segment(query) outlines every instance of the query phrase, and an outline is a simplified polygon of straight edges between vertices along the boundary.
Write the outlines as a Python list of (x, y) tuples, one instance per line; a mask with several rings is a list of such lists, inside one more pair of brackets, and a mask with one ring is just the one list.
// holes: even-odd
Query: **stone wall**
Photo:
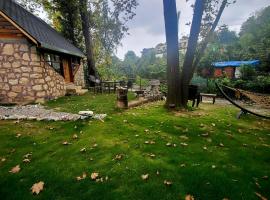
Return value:
[(75, 74), (74, 77), (74, 83), (76, 86), (80, 86), (85, 87), (85, 83), (84, 70), (83, 60), (81, 60), (81, 64), (79, 68)]
[(26, 39), (0, 39), (0, 103), (19, 103), (42, 102), (45, 100), (54, 99), (61, 96), (64, 96), (66, 91), (64, 78), (60, 75), (52, 68), (48, 64), (44, 62), (42, 57), (37, 51), (36, 47), (31, 45)]

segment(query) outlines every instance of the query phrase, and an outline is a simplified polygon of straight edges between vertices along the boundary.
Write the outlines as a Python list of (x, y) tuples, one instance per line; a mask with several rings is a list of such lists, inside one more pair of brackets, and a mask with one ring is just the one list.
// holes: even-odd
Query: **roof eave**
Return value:
[(58, 48), (54, 46), (44, 43), (40, 43), (40, 48), (54, 51), (59, 52), (70, 55), (79, 57), (84, 58), (86, 57), (83, 53), (79, 54), (81, 53), (77, 53), (65, 50), (65, 49)]

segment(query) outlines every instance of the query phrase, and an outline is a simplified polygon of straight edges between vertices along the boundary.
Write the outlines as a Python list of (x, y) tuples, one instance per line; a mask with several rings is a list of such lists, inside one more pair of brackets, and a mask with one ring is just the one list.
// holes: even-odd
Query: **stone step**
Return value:
[(68, 83), (67, 85), (66, 83), (66, 94), (69, 95), (82, 95), (88, 92), (88, 90), (86, 89), (82, 89), (82, 86), (77, 86), (72, 83)]

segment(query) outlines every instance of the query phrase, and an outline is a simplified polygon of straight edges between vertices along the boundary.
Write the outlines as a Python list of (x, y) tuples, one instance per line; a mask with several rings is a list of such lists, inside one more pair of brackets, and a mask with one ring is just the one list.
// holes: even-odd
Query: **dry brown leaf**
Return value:
[(18, 166), (13, 167), (9, 172), (14, 174), (19, 172), (21, 169), (20, 170), (20, 165), (16, 165)]
[(143, 142), (146, 144), (147, 144), (151, 143), (148, 141)]
[(84, 172), (81, 176), (76, 177), (76, 180), (79, 181), (80, 181), (86, 178), (87, 176), (88, 175)]
[(99, 177), (99, 173), (95, 172), (94, 171), (91, 175), (91, 179), (94, 180), (95, 180)]
[(86, 152), (86, 148), (83, 148), (79, 151), (82, 152)]
[(17, 138), (21, 137), (21, 134), (17, 134), (16, 137)]
[(115, 156), (114, 160), (120, 160), (125, 156), (123, 154), (119, 154)]
[(186, 194), (185, 200), (194, 200), (194, 197), (192, 195), (188, 194), (187, 196)]
[(22, 161), (25, 163), (30, 163), (31, 161), (31, 160), (27, 158)]
[(263, 196), (259, 193), (255, 192), (256, 196), (260, 198), (262, 200), (269, 200), (267, 198)]
[(166, 146), (168, 146), (168, 147), (173, 145), (171, 143), (167, 143)]
[(44, 186), (44, 182), (40, 181), (40, 182), (34, 184), (31, 188), (32, 194), (36, 194), (37, 195), (43, 190)]
[(30, 158), (32, 155), (32, 153), (27, 153), (29, 154), (25, 154), (23, 157), (26, 159)]
[(268, 180), (269, 177), (267, 176), (263, 176), (262, 179), (267, 180)]
[(6, 158), (1, 158), (1, 162), (5, 162), (6, 160)]
[(65, 141), (61, 144), (66, 145), (70, 145), (72, 143), (70, 143), (66, 141)]
[(188, 144), (186, 143), (181, 143), (182, 146), (188, 146)]
[(142, 176), (141, 174), (141, 178), (144, 180), (147, 180), (149, 178), (149, 174), (144, 174)]
[(78, 139), (78, 135), (76, 134), (74, 134), (72, 138), (74, 139)]
[(164, 184), (167, 186), (171, 186), (172, 184), (172, 182), (167, 180), (164, 180)]
[(224, 144), (222, 143), (219, 144), (220, 147), (224, 147)]

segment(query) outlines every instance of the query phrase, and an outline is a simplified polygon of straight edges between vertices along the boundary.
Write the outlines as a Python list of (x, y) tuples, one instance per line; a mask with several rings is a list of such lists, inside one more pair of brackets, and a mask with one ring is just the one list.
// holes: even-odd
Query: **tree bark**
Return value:
[(165, 27), (166, 32), (167, 54), (167, 83), (168, 87), (167, 94), (167, 100), (166, 105), (170, 107), (177, 107), (181, 106), (181, 102), (180, 100), (181, 96), (180, 91), (180, 76), (179, 61), (178, 38), (178, 19), (176, 7), (176, 1), (174, 0), (163, 0), (164, 11)]
[(191, 80), (196, 68), (200, 61), (206, 49), (208, 44), (211, 40), (213, 36), (213, 34), (220, 20), (222, 14), (228, 2), (228, 0), (223, 0), (223, 1), (219, 9), (218, 13), (214, 22), (213, 23), (211, 28), (207, 34), (207, 35), (202, 43), (202, 45), (198, 52), (198, 53), (194, 62), (192, 66), (192, 73), (190, 75), (189, 80)]
[(93, 43), (91, 34), (90, 30), (90, 26), (89, 13), (87, 9), (87, 0), (79, 0), (80, 6), (80, 13), (81, 17), (83, 34), (85, 42), (86, 50), (87, 61), (88, 67), (88, 75), (91, 75), (96, 77), (98, 76), (97, 71), (95, 65), (95, 61), (93, 51)]
[(195, 5), (193, 18), (190, 33), (187, 50), (185, 57), (181, 79), (181, 93), (182, 95), (181, 100), (181, 104), (185, 106), (187, 106), (188, 98), (188, 87), (190, 82), (189, 78), (192, 73), (192, 66), (194, 59), (197, 47), (200, 30), (202, 19), (204, 9), (205, 1), (206, 0), (196, 0)]

